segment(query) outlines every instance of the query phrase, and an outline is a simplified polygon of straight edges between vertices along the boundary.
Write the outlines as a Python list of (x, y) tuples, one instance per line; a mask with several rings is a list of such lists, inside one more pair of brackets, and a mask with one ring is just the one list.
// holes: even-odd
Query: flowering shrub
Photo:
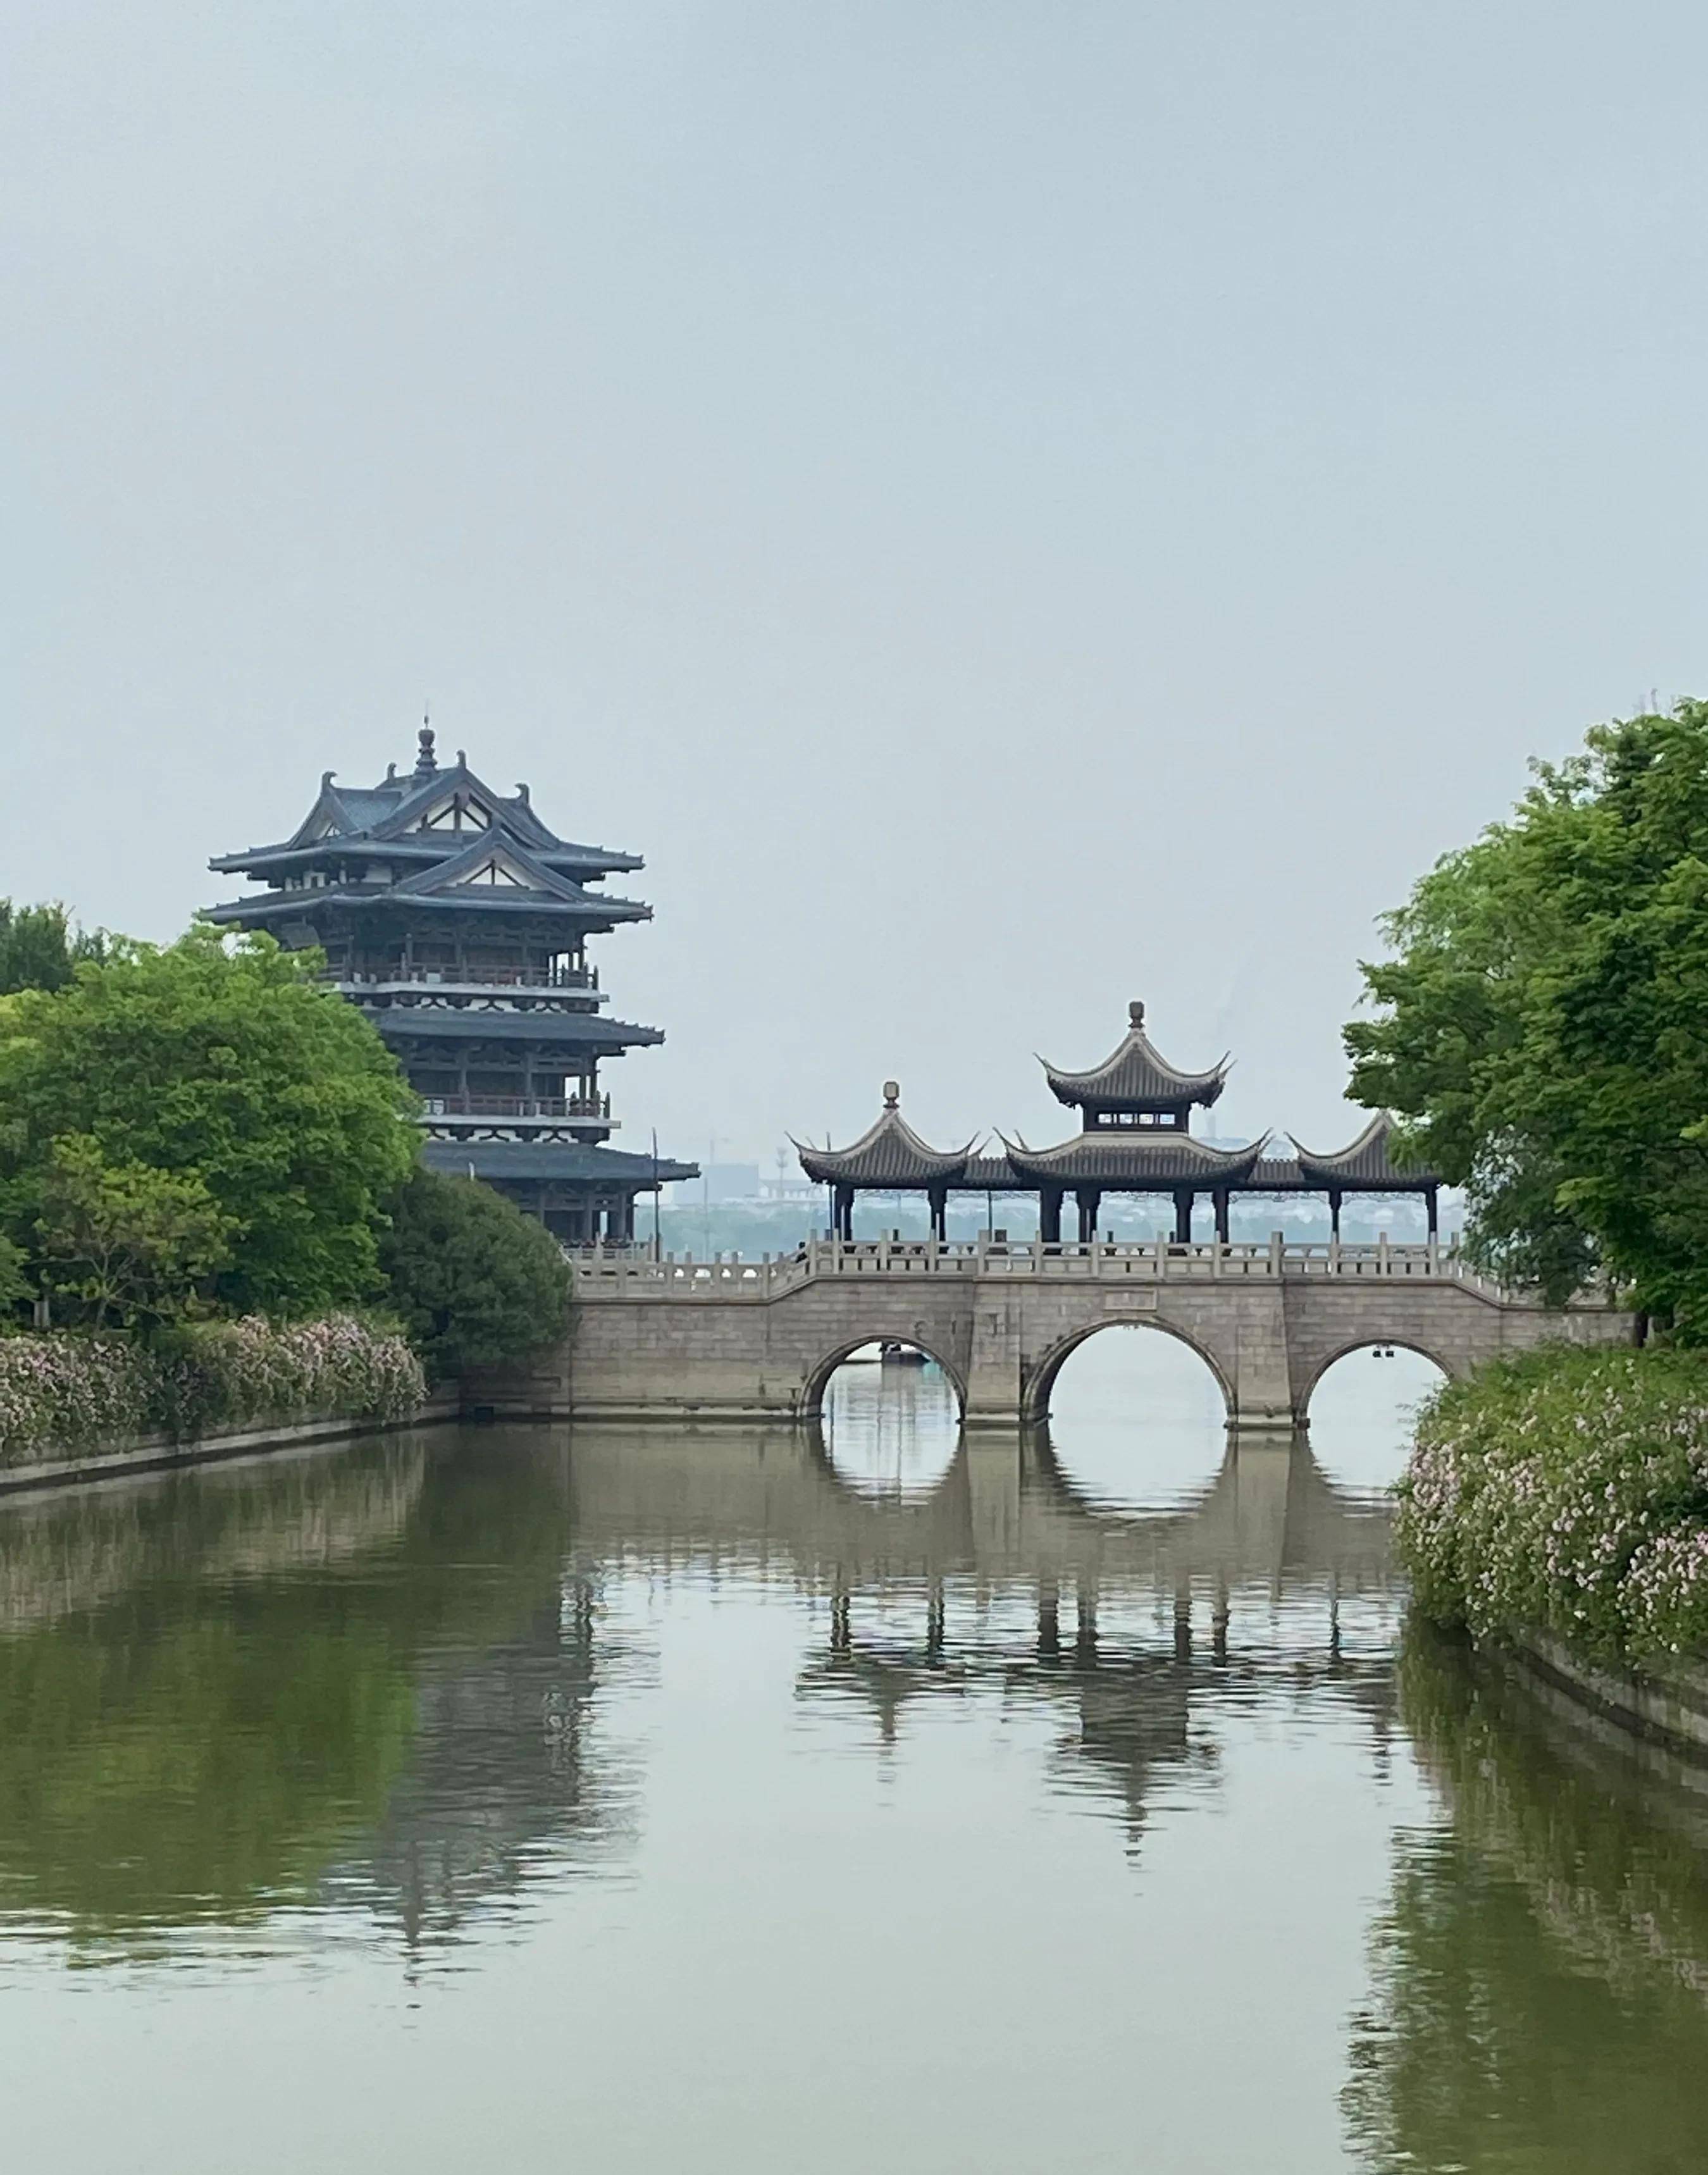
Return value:
[(150, 1347), (126, 1337), (68, 1334), (0, 1337), (0, 1465), (24, 1462), (84, 1446), (160, 1430), (182, 1440), (245, 1424), (337, 1417), (392, 1420), (410, 1415), (426, 1393), (421, 1368), (404, 1337), (374, 1330), (350, 1316), (337, 1315), (281, 1329), (258, 1317), (199, 1326)]
[(124, 1337), (61, 1336), (0, 1337), (0, 1463), (14, 1463), (53, 1454), (58, 1449), (144, 1433), (155, 1424), (160, 1397), (160, 1370), (151, 1354)]
[(1638, 1660), (1708, 1649), (1708, 1357), (1683, 1351), (1582, 1351), (1555, 1347), (1499, 1363), (1468, 1381), (1445, 1385), (1423, 1409), (1408, 1472), (1400, 1485), (1396, 1535), (1420, 1609), (1433, 1620), (1487, 1637), (1546, 1630), (1597, 1658)]

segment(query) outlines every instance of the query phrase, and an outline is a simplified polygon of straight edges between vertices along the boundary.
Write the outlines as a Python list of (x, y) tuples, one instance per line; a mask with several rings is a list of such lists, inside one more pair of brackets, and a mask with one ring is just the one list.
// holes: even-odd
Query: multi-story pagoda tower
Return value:
[(415, 769), (366, 789), (341, 789), (328, 771), (308, 816), (286, 841), (213, 860), (214, 871), (244, 874), (265, 889), (210, 910), (215, 923), (268, 931), (289, 949), (322, 948), (328, 977), (372, 1020), (424, 1101), (428, 1163), (480, 1178), (537, 1216), (566, 1244), (630, 1241), (637, 1195), (697, 1174), (696, 1166), (616, 1151), (607, 1144), (619, 1125), (600, 1076), (601, 1062), (664, 1039), (660, 1029), (607, 1019), (598, 968), (588, 963), (588, 940), (651, 916), (651, 908), (595, 889), (608, 875), (639, 870), (638, 857), (558, 838), (532, 810), (526, 785), (502, 796), (474, 775), (459, 750), (453, 767), (438, 767), (431, 728), (422, 726)]

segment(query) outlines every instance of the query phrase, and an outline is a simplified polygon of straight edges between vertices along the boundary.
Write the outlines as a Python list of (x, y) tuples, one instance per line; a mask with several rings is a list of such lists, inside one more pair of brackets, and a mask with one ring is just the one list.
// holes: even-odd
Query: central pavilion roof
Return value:
[(1102, 1065), (1087, 1072), (1066, 1072), (1042, 1060), (1049, 1087), (1060, 1103), (1090, 1112), (1144, 1109), (1179, 1109), (1194, 1104), (1210, 1106), (1222, 1093), (1228, 1060), (1225, 1055), (1213, 1069), (1203, 1073), (1182, 1073), (1163, 1059), (1145, 1032), (1145, 1006), (1136, 1001), (1129, 1006), (1130, 1026), (1123, 1042)]
[(887, 1080), (884, 1084), (884, 1108), (878, 1119), (859, 1140), (843, 1150), (817, 1149), (794, 1141), (803, 1171), (820, 1183), (912, 1187), (952, 1184), (962, 1174), (973, 1142), (957, 1151), (941, 1152), (931, 1148), (900, 1115), (898, 1083)]
[(1089, 1131), (1049, 1148), (1032, 1151), (1022, 1143), (1004, 1140), (1009, 1164), (1022, 1180), (1033, 1184), (1097, 1186), (1113, 1191), (1168, 1191), (1188, 1184), (1206, 1189), (1244, 1184), (1262, 1156), (1268, 1136), (1242, 1148), (1220, 1150), (1182, 1131), (1160, 1128)]

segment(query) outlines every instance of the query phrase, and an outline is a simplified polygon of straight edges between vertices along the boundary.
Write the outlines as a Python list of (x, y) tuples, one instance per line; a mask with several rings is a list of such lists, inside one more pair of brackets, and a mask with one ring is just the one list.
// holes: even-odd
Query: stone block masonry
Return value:
[(1045, 1419), (1055, 1375), (1076, 1345), (1114, 1323), (1144, 1324), (1182, 1340), (1203, 1357), (1222, 1386), (1230, 1428), (1288, 1431), (1308, 1424), (1310, 1396), (1327, 1366), (1350, 1350), (1389, 1345), (1418, 1350), (1456, 1377), (1492, 1357), (1554, 1340), (1597, 1345), (1632, 1341), (1635, 1317), (1592, 1295), (1554, 1310), (1490, 1284), (1436, 1246), (1286, 1245), (1277, 1239), (1267, 1245), (1200, 1245), (816, 1243), (778, 1260), (654, 1261), (637, 1251), (590, 1253), (578, 1263), (573, 1324), (565, 1347), (537, 1364), (529, 1380), (486, 1385), (494, 1407), (611, 1418), (810, 1418), (818, 1412), (830, 1375), (849, 1353), (875, 1341), (913, 1344), (939, 1362), (954, 1385), (968, 1428), (1011, 1428)]

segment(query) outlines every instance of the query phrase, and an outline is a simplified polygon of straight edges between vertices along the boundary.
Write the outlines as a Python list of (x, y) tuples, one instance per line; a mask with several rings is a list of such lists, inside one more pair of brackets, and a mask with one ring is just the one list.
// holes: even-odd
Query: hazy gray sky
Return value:
[(11, 0), (0, 35), (8, 776), (0, 892), (64, 897), (87, 919), (163, 937), (230, 886), (206, 857), (289, 832), (328, 766), (360, 784), (408, 759), (425, 695), (442, 740), (502, 787), (524, 778), (555, 828), (645, 852), (656, 922), (603, 946), (615, 1012), (665, 1026), (668, 1044), (611, 1068), (628, 1144), (753, 1157), (794, 1130), (850, 1134), (895, 1072), (914, 1122), (945, 1140), (999, 1121), (1042, 1142), (1062, 1130), (1030, 1053), (1082, 1066), (1105, 1054), (1136, 994), (1179, 1062), (1238, 1054), (1223, 1127), (1291, 1126), (1317, 1147), (1347, 1136), (1339, 1038), (1376, 914), (1516, 794), (1529, 753), (1563, 753), (1592, 719), (1704, 689), (1708, 17), (1690, 5), (1012, 0), (507, 0), (189, 5)]

